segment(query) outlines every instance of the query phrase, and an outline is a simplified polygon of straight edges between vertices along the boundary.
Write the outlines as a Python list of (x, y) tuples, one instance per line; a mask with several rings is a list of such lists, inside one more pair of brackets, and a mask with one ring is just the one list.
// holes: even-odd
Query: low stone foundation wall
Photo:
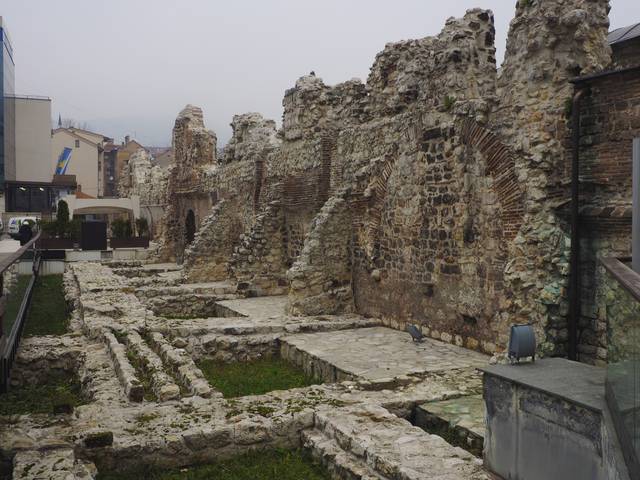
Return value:
[(42, 384), (52, 375), (76, 375), (86, 357), (82, 344), (74, 337), (67, 335), (59, 337), (49, 336), (24, 338), (21, 343), (19, 353), (14, 364), (11, 374), (11, 388)]
[(244, 315), (234, 311), (229, 308), (219, 304), (220, 297), (215, 295), (193, 294), (185, 294), (187, 295), (154, 297), (147, 300), (145, 304), (157, 315), (170, 318), (179, 318), (183, 319), (194, 318), (217, 318), (244, 317)]

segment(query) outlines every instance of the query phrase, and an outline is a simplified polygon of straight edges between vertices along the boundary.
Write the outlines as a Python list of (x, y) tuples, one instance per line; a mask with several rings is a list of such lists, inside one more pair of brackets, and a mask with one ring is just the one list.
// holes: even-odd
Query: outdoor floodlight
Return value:
[(532, 325), (529, 324), (525, 325), (511, 325), (508, 353), (508, 357), (512, 363), (520, 361), (520, 358), (531, 357), (534, 362), (535, 358), (536, 343), (534, 331)]

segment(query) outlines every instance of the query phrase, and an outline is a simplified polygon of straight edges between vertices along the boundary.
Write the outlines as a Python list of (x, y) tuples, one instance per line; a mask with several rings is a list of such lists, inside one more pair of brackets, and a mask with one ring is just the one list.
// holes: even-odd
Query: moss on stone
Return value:
[(297, 480), (301, 479), (314, 480), (327, 480), (331, 477), (323, 468), (312, 462), (308, 454), (302, 451), (270, 450), (272, 451), (254, 451), (228, 460), (206, 465), (174, 469), (170, 470), (150, 467), (140, 469), (134, 472), (100, 473), (96, 479), (101, 480), (121, 480), (135, 478), (143, 478), (147, 480), (203, 480), (207, 479), (226, 480)]

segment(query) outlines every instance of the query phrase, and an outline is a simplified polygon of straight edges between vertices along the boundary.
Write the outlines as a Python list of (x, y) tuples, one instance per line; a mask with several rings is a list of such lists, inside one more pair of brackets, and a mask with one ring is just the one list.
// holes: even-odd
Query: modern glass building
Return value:
[(13, 49), (5, 26), (2, 17), (0, 17), (0, 78), (2, 79), (0, 83), (0, 190), (4, 190), (5, 176), (5, 165), (10, 164), (15, 155), (15, 111), (14, 102), (5, 100), (7, 96), (11, 96), (15, 94), (15, 65), (13, 55)]

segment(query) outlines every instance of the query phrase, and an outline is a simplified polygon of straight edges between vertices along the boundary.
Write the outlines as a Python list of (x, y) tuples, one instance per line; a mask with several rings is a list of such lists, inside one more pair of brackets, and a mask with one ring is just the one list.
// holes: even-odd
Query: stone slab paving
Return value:
[(426, 338), (422, 343), (414, 343), (408, 333), (383, 327), (374, 327), (319, 333), (290, 335), (280, 340), (296, 348), (330, 364), (347, 373), (361, 379), (372, 380), (415, 374), (473, 367), (483, 367), (489, 364), (490, 357), (486, 355), (449, 344)]
[(243, 315), (250, 317), (260, 317), (275, 318), (285, 316), (285, 309), (287, 302), (287, 296), (269, 296), (265, 297), (259, 297), (220, 301), (220, 304)]
[[(55, 476), (60, 465), (67, 478), (92, 478), (91, 462), (104, 469), (127, 468), (143, 463), (178, 467), (242, 453), (251, 448), (298, 448), (310, 440), (315, 454), (334, 464), (333, 472), (342, 472), (340, 477), (369, 479), (470, 478), (484, 479), (481, 462), (462, 450), (411, 425), (408, 421), (417, 405), (481, 392), (481, 375), (474, 367), (488, 363), (486, 356), (432, 340), (416, 346), (406, 333), (387, 328), (374, 327), (379, 321), (355, 315), (292, 317), (284, 315), (285, 297), (267, 297), (225, 302), (227, 307), (237, 309), (249, 317), (208, 319), (161, 319), (153, 315), (133, 292), (142, 288), (173, 289), (179, 286), (159, 275), (124, 277), (102, 264), (77, 263), (64, 275), (67, 298), (75, 307), (69, 339), (48, 362), (52, 365), (70, 351), (77, 352), (77, 373), (90, 402), (76, 408), (71, 416), (25, 415), (7, 422), (0, 418), (0, 451), (30, 453), (14, 457), (15, 472), (22, 472), (33, 463)], [(154, 358), (156, 366), (182, 385), (193, 386), (197, 370), (192, 364), (196, 356), (246, 353), (247, 358), (263, 347), (275, 349), (285, 338), (309, 353), (361, 373), (355, 380), (230, 399), (191, 388), (165, 401), (129, 402), (116, 372), (116, 363), (127, 364), (127, 355), (115, 362), (108, 354), (108, 343), (130, 350), (140, 360)], [(47, 343), (21, 353), (33, 352), (29, 366), (51, 350)], [(131, 338), (140, 344), (140, 350), (129, 345)], [(53, 456), (46, 453), (54, 448), (60, 451)]]
[(453, 399), (426, 403), (418, 406), (417, 409), (429, 414), (433, 415), (447, 422), (453, 428), (458, 427), (472, 432), (480, 437), (484, 438), (486, 426), (485, 425), (485, 406), (484, 401), (481, 395), (473, 395)]

